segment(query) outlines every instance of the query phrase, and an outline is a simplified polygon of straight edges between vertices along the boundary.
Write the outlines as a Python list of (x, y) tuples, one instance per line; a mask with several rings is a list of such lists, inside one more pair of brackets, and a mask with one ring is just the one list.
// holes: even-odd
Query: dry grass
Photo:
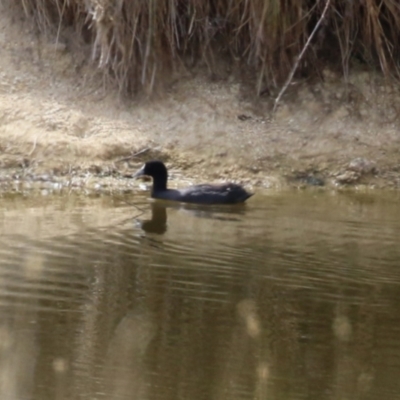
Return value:
[[(326, 5), (326, 1), (290, 0), (161, 0), (17, 0), (27, 15), (35, 20), (41, 29), (58, 35), (64, 26), (73, 26), (78, 34), (91, 44), (93, 57), (101, 68), (115, 80), (122, 92), (135, 93), (143, 89), (149, 93), (159, 84), (168, 80), (183, 67), (189, 69), (200, 62), (208, 66), (211, 73), (220, 60), (249, 71), (257, 93), (261, 94), (280, 87), (289, 75)], [(387, 76), (399, 76), (400, 3), (396, 0), (368, 0), (360, 1), (332, 0), (325, 17), (296, 69), (297, 76), (313, 76), (326, 66), (341, 68), (346, 80), (354, 60), (370, 68), (378, 68)]]

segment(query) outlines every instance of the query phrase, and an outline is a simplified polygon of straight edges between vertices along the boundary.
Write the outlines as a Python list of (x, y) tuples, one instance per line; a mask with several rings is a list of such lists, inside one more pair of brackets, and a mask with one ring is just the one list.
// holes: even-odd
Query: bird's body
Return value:
[(212, 184), (203, 184), (191, 186), (183, 189), (167, 189), (168, 172), (164, 164), (160, 161), (149, 161), (135, 175), (135, 177), (144, 175), (153, 177), (153, 186), (151, 192), (151, 197), (158, 199), (197, 204), (235, 204), (244, 202), (253, 195), (245, 190), (242, 186), (234, 183)]
[(239, 185), (232, 183), (227, 183), (218, 185), (206, 184), (202, 184), (193, 186), (183, 189), (167, 189), (166, 191), (156, 192), (152, 191), (152, 197), (167, 200), (178, 200), (186, 203), (209, 204), (233, 204), (243, 202), (249, 198), (252, 194), (250, 194)]

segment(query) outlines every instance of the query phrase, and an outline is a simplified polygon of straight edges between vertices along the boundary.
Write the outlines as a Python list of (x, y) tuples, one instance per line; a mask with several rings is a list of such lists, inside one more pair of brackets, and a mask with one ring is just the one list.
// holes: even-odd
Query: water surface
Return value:
[(395, 193), (349, 194), (289, 191), (279, 194), (258, 194), (244, 207), (186, 207), (154, 203), (142, 196), (98, 197), (54, 196), (4, 197), (0, 200), (0, 399), (164, 399), (216, 400), (227, 399), (400, 399), (400, 218), (399, 195)]

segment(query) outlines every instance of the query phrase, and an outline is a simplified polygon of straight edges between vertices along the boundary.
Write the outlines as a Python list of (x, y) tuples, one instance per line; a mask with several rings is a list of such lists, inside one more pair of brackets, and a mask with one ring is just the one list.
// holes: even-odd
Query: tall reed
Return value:
[[(188, 66), (202, 62), (212, 71), (218, 61), (222, 59), (235, 63), (252, 74), (258, 95), (271, 88), (279, 88), (287, 77), (320, 17), (326, 0), (88, 0), (7, 0), (19, 2), (26, 15), (33, 18), (43, 31), (58, 33), (63, 26), (74, 26), (77, 34), (89, 36), (93, 57), (101, 68), (113, 77), (118, 84), (121, 91), (132, 93), (144, 89), (151, 92), (157, 84), (166, 80), (183, 65)], [(399, 76), (400, 39), (400, 2), (396, 0), (332, 0), (323, 22), (297, 68), (297, 74), (311, 76), (327, 65), (341, 69), (346, 79), (354, 60), (371, 68), (378, 68), (387, 76)]]

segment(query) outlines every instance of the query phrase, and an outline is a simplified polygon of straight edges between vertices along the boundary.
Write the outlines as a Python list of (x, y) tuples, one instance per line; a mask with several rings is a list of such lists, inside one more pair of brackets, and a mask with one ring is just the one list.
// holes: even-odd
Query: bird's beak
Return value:
[(145, 171), (145, 166), (144, 166), (136, 172), (133, 176), (133, 178), (137, 178), (143, 176), (145, 176), (144, 169)]

